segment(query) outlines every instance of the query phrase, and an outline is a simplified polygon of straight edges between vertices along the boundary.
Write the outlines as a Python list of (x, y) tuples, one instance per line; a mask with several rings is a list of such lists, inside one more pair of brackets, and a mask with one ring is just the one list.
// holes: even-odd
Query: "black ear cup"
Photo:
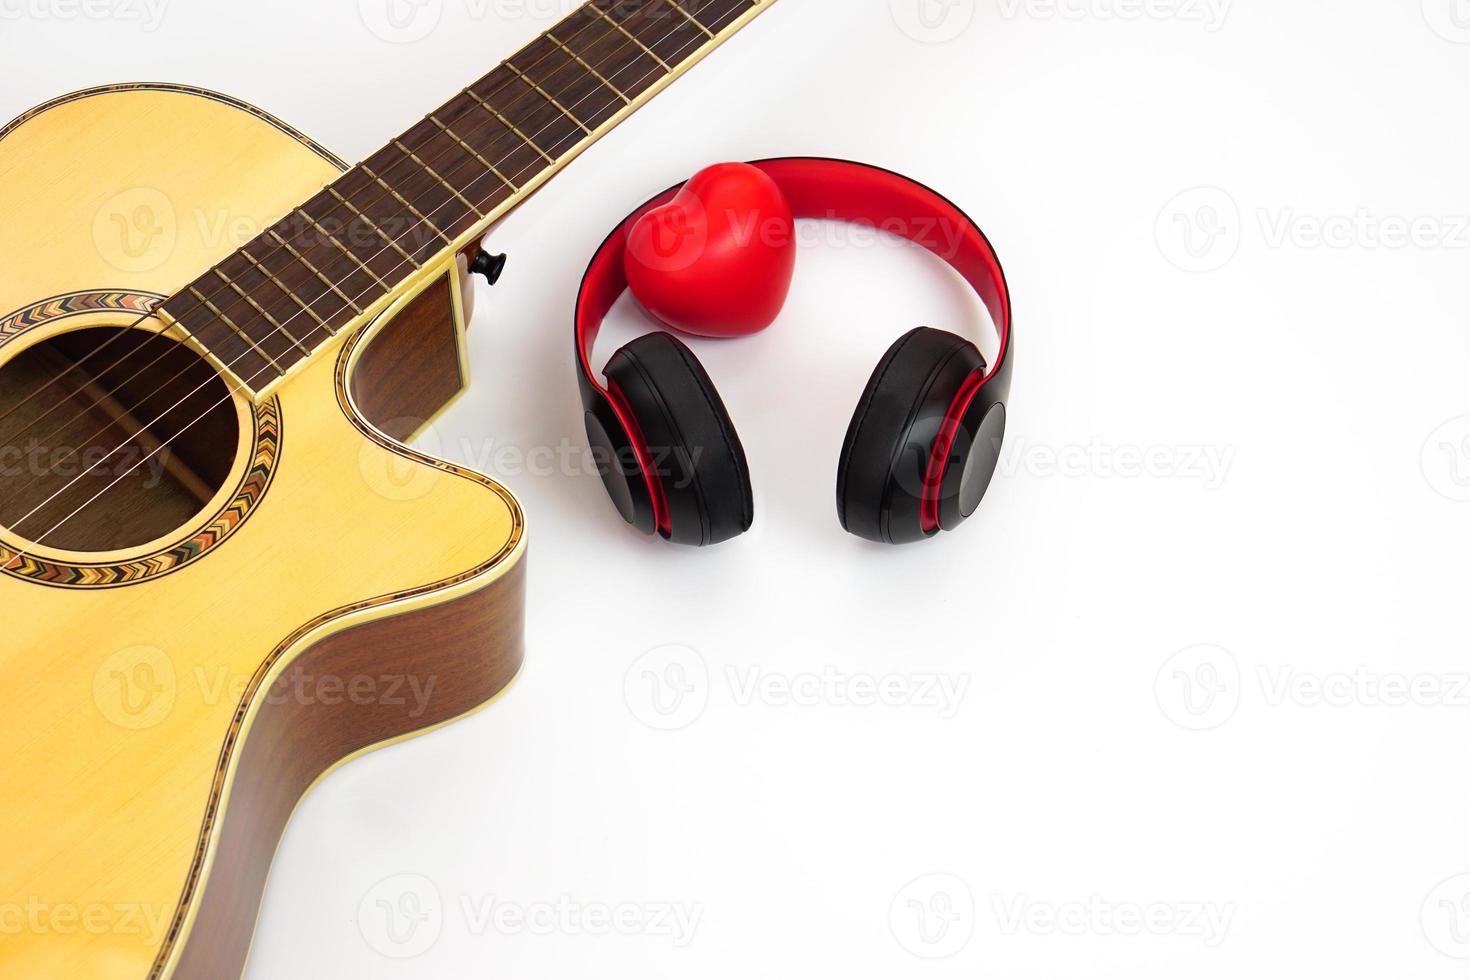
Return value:
[(653, 535), (657, 530), (657, 521), (652, 498), (632, 438), (611, 402), (605, 396), (591, 399), (585, 417), (585, 423), (589, 444), (605, 487), (614, 506), (625, 521), (644, 534)]
[[(842, 527), (857, 536), (880, 543), (900, 544), (924, 540), (939, 529), (925, 529), (922, 512), (930, 463), (945, 420), (967, 380), (987, 367), (976, 345), (956, 335), (926, 327), (916, 329), (898, 340), (881, 360), (860, 401), (847, 434), (839, 465), (836, 502)], [(964, 483), (967, 459), (955, 460), (952, 453), (945, 483)], [(972, 473), (969, 482), (971, 490), (981, 477)], [(969, 446), (956, 446), (966, 456)], [(948, 475), (951, 470), (958, 474), (952, 482)], [(953, 513), (954, 505), (940, 508)]]
[(635, 417), (670, 509), (670, 541), (702, 547), (726, 541), (748, 531), (753, 522), (753, 496), (745, 452), (725, 407), (706, 371), (689, 348), (669, 333), (654, 333), (635, 340), (616, 352), (605, 373)]

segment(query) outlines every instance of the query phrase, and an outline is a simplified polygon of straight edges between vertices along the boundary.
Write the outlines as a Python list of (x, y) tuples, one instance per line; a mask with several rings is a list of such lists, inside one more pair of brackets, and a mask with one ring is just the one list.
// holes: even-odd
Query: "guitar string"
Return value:
[[(130, 352), (124, 353), (94, 376), (99, 378), (120, 367), (128, 357), (139, 353), (147, 346), (160, 338), (169, 341), (162, 353), (121, 382), (110, 392), (104, 390), (97, 398), (38, 441), (43, 445), (51, 438), (101, 403), (102, 399), (128, 384), (159, 363), (175, 349), (173, 342), (162, 333), (150, 333)], [(152, 318), (154, 314), (145, 314), (129, 325), (115, 332), (111, 338), (50, 379), (41, 387), (1, 414), (0, 422), (39, 397), (74, 371), (85, 366), (122, 339), (137, 336), (136, 329)], [(17, 440), (37, 426), (66, 403), (62, 399), (11, 437)], [(588, 20), (567, 37), (568, 42), (580, 40), (589, 27), (606, 23), (600, 18)], [(374, 182), (372, 189), (378, 195), (364, 205), (370, 207), (387, 200), (392, 194)], [(522, 70), (529, 73), (547, 61), (561, 49), (554, 47)], [(505, 111), (510, 111), (532, 98), (536, 94), (533, 90), (523, 93), (505, 107)], [(548, 83), (568, 68), (576, 66), (576, 62), (569, 58), (567, 63), (547, 77)], [(405, 157), (383, 171), (386, 178), (396, 169), (413, 161)], [(471, 140), (482, 134), (489, 124), (488, 118), (484, 124), (476, 124), (469, 136)], [(489, 93), (487, 97), (494, 97), (515, 83), (516, 79), (511, 77), (505, 84)], [(616, 28), (607, 28), (591, 43), (596, 44), (617, 32)], [(266, 259), (285, 251), (279, 246), (265, 254)], [(212, 300), (226, 294), (227, 286), (206, 298)], [(441, 163), (448, 158), (446, 154), (434, 158), (430, 165)], [(323, 221), (338, 209), (339, 205), (328, 212)], [(67, 460), (53, 461), (53, 469)], [(163, 383), (167, 385), (177, 379), (177, 375)], [(514, 60), (514, 56), (502, 65), (509, 64)], [(496, 166), (508, 161), (508, 156)]]
[[(235, 389), (228, 392), (226, 396), (172, 435), (146, 456), (134, 463), (86, 501), (69, 513), (35, 540), (40, 543), (54, 534), (79, 514), (84, 511), (119, 483), (149, 461), (205, 418), (217, 408), (227, 403), (240, 393), (241, 389)], [(34, 508), (11, 527), (11, 531), (15, 531), (38, 512), (78, 483), (89, 473), (117, 452), (113, 450), (63, 487)], [(209, 383), (208, 380), (186, 395), (144, 428), (150, 428)], [(31, 553), (26, 548), (15, 554), (0, 570), (8, 570)], [(681, 54), (693, 44), (700, 48), (713, 42), (715, 38), (698, 38), (681, 46), (678, 53)], [(242, 379), (247, 386), (252, 383), (268, 369), (269, 365), (256, 371), (247, 379)], [(651, 70), (640, 77), (639, 82), (657, 72)], [(209, 379), (219, 378), (229, 384), (228, 378), (216, 374)], [(677, 33), (677, 29), (656, 43), (660, 43)], [(630, 65), (616, 73), (613, 77), (619, 74)], [(544, 127), (536, 136), (545, 131)], [(586, 96), (577, 103), (585, 100)]]
[[(162, 332), (148, 333), (144, 340), (130, 352), (126, 353), (95, 375), (97, 379), (120, 367), (128, 357), (139, 353), (152, 342), (163, 340), (164, 348), (158, 355), (110, 390), (103, 390), (92, 400), (37, 441), (42, 446), (102, 403), (104, 399), (117, 394), (124, 387), (164, 360), (178, 349), (178, 344)], [(145, 316), (113, 336), (108, 342), (76, 362), (16, 406), (11, 411), (34, 399), (55, 383), (105, 349), (122, 336), (135, 331), (137, 327), (148, 320), (151, 316)], [(60, 458), (53, 458), (48, 473), (52, 473), (88, 448), (115, 426), (121, 424), (122, 419), (114, 419), (100, 430), (82, 441), (82, 445), (68, 451)], [(18, 440), (67, 403), (62, 399), (9, 438)], [(13, 491), (0, 507), (1, 511), (47, 474), (37, 474)], [(195, 367), (192, 362), (161, 383), (160, 390), (170, 385), (187, 374)], [(374, 183), (373, 188), (378, 191), (378, 196), (363, 205), (368, 208), (391, 197), (390, 192)], [(577, 40), (591, 25), (605, 23), (600, 19), (590, 20), (567, 37), (569, 41)], [(533, 90), (524, 93), (506, 106), (504, 111), (510, 111), (537, 94)], [(547, 85), (565, 70), (578, 66), (569, 56), (567, 63), (546, 78)], [(551, 57), (552, 52), (548, 52), (522, 70), (526, 72), (532, 71)], [(488, 118), (485, 124), (475, 124), (473, 131), (468, 134), (470, 140), (482, 135), (489, 122)], [(407, 156), (382, 172), (385, 177), (390, 175), (394, 169), (406, 163), (413, 163)], [(608, 28), (592, 42), (598, 43), (617, 32), (617, 28)], [(431, 167), (449, 158), (451, 150), (428, 161)], [(488, 94), (492, 97), (510, 87), (516, 80), (511, 78), (502, 86)], [(230, 287), (226, 286), (205, 299), (211, 301), (225, 294)], [(312, 305), (328, 294), (328, 289), (311, 301)], [(328, 219), (338, 208), (334, 207), (319, 221)], [(266, 253), (266, 259), (285, 250), (279, 247), (275, 253)], [(287, 326), (302, 314), (296, 314), (281, 327)], [(613, 51), (618, 51), (627, 46), (624, 42)], [(366, 260), (374, 262), (381, 252)], [(507, 162), (511, 157), (505, 157), (497, 166)], [(392, 275), (400, 266), (387, 274)], [(467, 164), (471, 158), (464, 158)], [(7, 416), (0, 416), (1, 421)], [(334, 316), (344, 311), (340, 310)]]

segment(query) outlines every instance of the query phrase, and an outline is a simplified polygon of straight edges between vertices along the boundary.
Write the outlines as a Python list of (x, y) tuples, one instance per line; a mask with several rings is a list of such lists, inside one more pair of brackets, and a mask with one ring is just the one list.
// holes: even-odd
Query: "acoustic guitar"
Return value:
[(0, 129), (0, 461), (0, 734), (0, 976), (22, 980), (218, 980), (242, 975), (271, 859), (295, 805), (332, 768), (371, 748), (448, 723), (484, 706), (511, 682), (522, 662), (526, 529), (521, 506), (495, 481), (404, 445), (466, 386), (467, 275), (498, 270), (479, 245), (492, 224), (776, 0), (593, 0), (362, 163), (352, 167), (266, 112), (222, 95), (172, 85), (124, 84), (58, 98)]

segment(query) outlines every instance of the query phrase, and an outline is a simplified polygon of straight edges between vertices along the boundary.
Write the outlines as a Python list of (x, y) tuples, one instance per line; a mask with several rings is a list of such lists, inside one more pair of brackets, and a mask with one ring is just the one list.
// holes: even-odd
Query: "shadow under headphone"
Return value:
[[(902, 336), (882, 358), (859, 402), (841, 452), (837, 480), (837, 508), (842, 527), (861, 538), (891, 544), (915, 542), (958, 527), (978, 509), (997, 468), (1006, 422), (1012, 363), (1011, 303), (1005, 275), (990, 243), (972, 219), (940, 194), (899, 174), (864, 164), (819, 158), (783, 158), (752, 163), (776, 182), (796, 217), (845, 221), (895, 232), (923, 246), (950, 264), (980, 296), (1001, 336), (996, 364), (989, 366), (974, 343), (954, 334), (922, 326)], [(607, 365), (605, 386), (594, 375), (589, 355), (605, 317), (628, 286), (623, 264), (629, 232), (643, 215), (673, 200), (682, 184), (645, 203), (608, 237), (590, 264), (579, 295), (575, 321), (578, 372), (589, 440), (607, 490), (621, 516), (639, 531), (681, 544), (705, 546), (733, 539), (751, 528), (754, 517), (752, 486), (743, 446), (716, 388), (693, 352), (672, 334), (662, 331), (643, 336), (620, 349)]]

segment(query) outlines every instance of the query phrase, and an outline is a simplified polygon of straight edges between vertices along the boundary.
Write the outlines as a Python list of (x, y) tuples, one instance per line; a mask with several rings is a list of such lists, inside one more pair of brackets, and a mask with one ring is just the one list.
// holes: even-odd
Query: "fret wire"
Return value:
[[(411, 159), (411, 154), (404, 152), (407, 147), (389, 145), (382, 148), (376, 156), (391, 148), (399, 149), (399, 156), (377, 174), (364, 163), (340, 176), (335, 182), (323, 190), (337, 201), (325, 215), (329, 217), (343, 206), (355, 217), (367, 223), (375, 235), (383, 240), (385, 244), (417, 269), (424, 266), (399, 244), (400, 235), (396, 238), (389, 234), (363, 209), (390, 200), (404, 207), (425, 227), (441, 240), (449, 242), (449, 237), (432, 223), (431, 219), (413, 206), (384, 178), (399, 169), (400, 165), (412, 166), (417, 165), (433, 179), (444, 185), (449, 192), (462, 200), (477, 216), (484, 217), (482, 212), (424, 164)], [(355, 171), (364, 174), (368, 177), (368, 185), (345, 195), (337, 189), (344, 178), (349, 176)], [(350, 258), (387, 289), (391, 290), (384, 279), (338, 242), (333, 242), (340, 250), (347, 252)], [(359, 208), (350, 198), (359, 198), (370, 189), (378, 194)], [(385, 247), (366, 261), (370, 262), (387, 252)]]
[[(694, 6), (703, 18), (706, 26), (718, 36), (752, 7), (743, 1), (732, 6), (715, 3), (710, 0), (680, 0)], [(711, 17), (704, 17), (705, 12), (711, 10), (715, 11)]]
[[(469, 146), (472, 152), (477, 141), (485, 146), (485, 153), (474, 153), (477, 159), (485, 166), (493, 166), (491, 173), (502, 183), (519, 191), (525, 184), (521, 177), (540, 165), (540, 161), (553, 162), (551, 157), (504, 114), (471, 89), (464, 90), (451, 105), (457, 114), (448, 121), (435, 117), (437, 125), (443, 127), (456, 126), (455, 137)], [(537, 96), (522, 87), (523, 98), (517, 99), (510, 104), (515, 109)], [(517, 157), (522, 154), (540, 158), (532, 164), (515, 164)], [(492, 153), (498, 160), (492, 165), (484, 154)], [(513, 168), (517, 174), (511, 176)]]
[(483, 109), (491, 114), (548, 162), (554, 164), (556, 160), (524, 134), (518, 127), (503, 116), (500, 112), (471, 90), (467, 88), (463, 93), (469, 95)]
[(632, 100), (624, 93), (568, 46), (555, 37), (553, 33), (548, 32), (544, 36), (579, 64), (591, 75), (603, 85), (612, 91), (622, 99), (625, 104), (631, 104)]
[[(494, 97), (499, 95), (511, 86), (515, 80), (513, 79), (506, 79), (505, 83), (487, 93), (485, 97)], [(577, 29), (571, 37), (576, 37), (588, 29), (594, 21), (590, 21)], [(484, 105), (484, 99), (467, 89), (461, 92), (460, 95), (468, 94)], [(562, 20), (557, 26), (559, 27), (583, 11), (579, 8), (570, 15)], [(470, 88), (483, 83), (494, 74), (493, 72), (475, 82)], [(430, 116), (437, 115), (452, 104), (453, 100), (438, 109)], [(525, 96), (518, 96), (516, 101), (506, 108), (514, 108), (521, 100)], [(544, 57), (529, 67), (533, 68), (540, 64)], [(595, 4), (589, 2), (585, 5), (595, 8)], [(639, 0), (639, 2), (648, 2), (648, 0)], [(504, 65), (505, 61), (500, 64)], [(490, 111), (495, 112), (492, 108)]]
[(594, 131), (574, 115), (558, 100), (549, 94), (538, 84), (529, 78), (509, 61), (505, 61), (504, 66), (514, 73), (517, 77), (589, 135)]
[(327, 321), (321, 318), (310, 305), (306, 304), (302, 299), (281, 280), (252, 256), (246, 248), (242, 248), (239, 253), (255, 268), (273, 283), (305, 312), (310, 316), (330, 335), (334, 336), (335, 332)]
[(282, 246), (328, 287), (330, 291), (335, 293), (347, 303), (350, 308), (360, 315), (365, 311), (344, 293), (337, 285), (276, 232), (272, 228), (268, 233)]
[[(344, 219), (350, 228), (353, 219), (359, 218), (388, 245), (367, 258), (366, 262), (372, 263), (389, 252), (390, 247), (409, 262), (415, 269), (423, 267), (410, 253), (399, 245), (398, 240), (370, 215), (370, 208), (385, 203), (392, 211), (387, 216), (389, 221), (399, 220), (401, 209), (397, 201), (382, 184), (367, 175), (367, 168), (361, 164), (344, 173), (323, 191), (334, 199), (329, 210), (324, 211), (323, 218), (333, 217), (343, 208)], [(349, 191), (344, 181), (358, 174), (363, 181), (362, 186)], [(377, 195), (365, 201), (353, 202), (370, 193)], [(392, 275), (402, 263), (397, 263), (387, 274)], [(370, 267), (368, 272), (381, 281), (383, 277), (372, 272)]]
[(645, 40), (648, 46), (656, 52), (663, 52), (668, 62), (677, 63), (682, 61), (680, 53), (690, 45), (701, 46), (711, 41), (703, 31), (687, 19), (670, 10), (663, 0), (656, 0), (652, 8), (628, 17), (624, 22), (630, 31)]
[(313, 352), (309, 349), (251, 296), (217, 266), (212, 272), (271, 324), (273, 328), (282, 334), (308, 357)]
[[(486, 133), (484, 127), (498, 125), (504, 128), (493, 131), (512, 135), (520, 141), (519, 146), (550, 162), (555, 162), (555, 157), (549, 153), (527, 133), (524, 122), (517, 125), (505, 111), (493, 106), (471, 86), (461, 94), (469, 99), (453, 110), (462, 114), (465, 106), (482, 109), (492, 117), (483, 124), (470, 123), (477, 135), (468, 136), (455, 130), (456, 122), (452, 125), (433, 113), (424, 120), (444, 133), (459, 149), (468, 153), (477, 163), (514, 193), (519, 193), (520, 187), (499, 165), (492, 164), (470, 141)], [(595, 83), (596, 76), (586, 70), (585, 60), (564, 56), (564, 62), (539, 83), (531, 79), (527, 72), (507, 62), (501, 65), (512, 77), (493, 92), (499, 93), (518, 83), (513, 106), (517, 108), (528, 104), (528, 100), (541, 100), (584, 132), (591, 133), (589, 128), (565, 102), (551, 95), (548, 87), (565, 77), (568, 71)], [(478, 180), (472, 181), (463, 192), (458, 185), (464, 181), (450, 176), (450, 170), (430, 174), (479, 214), (476, 202), (482, 195), (475, 194), (472, 200), (468, 187), (478, 186)], [(537, 66), (548, 62), (561, 45), (547, 41), (547, 53), (534, 60)], [(600, 24), (600, 20), (590, 20), (572, 33), (577, 36)], [(607, 91), (614, 91), (617, 99), (627, 98), (610, 84)], [(534, 45), (530, 45), (516, 57), (525, 57)], [(405, 145), (399, 149), (412, 153), (411, 148)], [(422, 153), (414, 155), (424, 162)], [(448, 154), (440, 153), (439, 158), (447, 158)], [(608, 31), (602, 37), (611, 35), (616, 32)]]
[(344, 206), (368, 225), (374, 233), (417, 269), (422, 268), (421, 264), (417, 262), (380, 228), (377, 223), (373, 221), (364, 214), (346, 198), (329, 185), (326, 190)]
[(399, 151), (407, 156), (418, 166), (452, 194), (457, 199), (470, 209), (477, 217), (482, 219), (487, 216), (446, 180), (432, 167), (421, 159), (414, 151), (410, 150), (399, 141), (395, 139), (392, 143)]
[(675, 0), (665, 0), (665, 2), (710, 38), (712, 39), (716, 36), (708, 28), (688, 12)]
[(514, 193), (519, 193), (520, 188), (503, 174), (496, 165), (492, 164), (448, 126), (441, 122), (436, 115), (432, 114), (427, 118), (456, 142), (484, 167), (501, 181)]
[[(529, 168), (516, 160), (522, 156), (533, 156), (537, 167), (545, 157), (544, 152), (521, 132), (512, 128), (508, 117), (487, 108), (483, 98), (472, 100), (467, 92), (424, 120), (435, 130), (416, 146), (415, 152), (432, 164), (442, 160), (456, 160), (442, 169), (442, 174), (452, 187), (461, 181), (456, 176), (458, 170), (472, 161), (485, 172), (467, 182), (466, 189), (485, 186), (481, 183), (489, 177), (495, 186), (473, 196), (477, 204), (489, 203), (504, 188), (513, 194), (520, 193), (523, 183), (510, 175), (513, 170), (523, 173)], [(442, 134), (451, 142), (432, 157), (424, 150)], [(515, 101), (516, 106), (540, 97), (523, 88), (524, 99)]]
[(294, 213), (300, 214), (320, 234), (330, 242), (334, 247), (374, 280), (387, 292), (391, 291), (391, 287), (375, 273), (351, 251), (344, 246), (339, 240), (325, 229), (314, 219), (301, 208), (297, 208)]
[(409, 210), (419, 220), (448, 244), (452, 244), (453, 240), (409, 202), (396, 190), (364, 164), (360, 166), (363, 172), (386, 189), (389, 193)]
[(596, 13), (611, 24), (618, 31), (624, 35), (645, 53), (655, 61), (667, 72), (672, 73), (674, 69), (651, 49), (619, 23), (613, 19), (594, 2), (590, 6)]
[(235, 333), (257, 354), (282, 376), (287, 372), (247, 334), (207, 297), (196, 288), (191, 286), (189, 290), (204, 306), (231, 330)]
[[(273, 357), (266, 351), (219, 306), (213, 300), (224, 293), (207, 296), (195, 285), (190, 285), (187, 290), (200, 304), (193, 313), (207, 312), (211, 319), (194, 334), (198, 342), (208, 351), (212, 351), (227, 339), (236, 339), (244, 344), (238, 357), (243, 357), (252, 352), (265, 361), (279, 373), (284, 373)], [(210, 330), (216, 330), (221, 334), (217, 342), (208, 337)]]

